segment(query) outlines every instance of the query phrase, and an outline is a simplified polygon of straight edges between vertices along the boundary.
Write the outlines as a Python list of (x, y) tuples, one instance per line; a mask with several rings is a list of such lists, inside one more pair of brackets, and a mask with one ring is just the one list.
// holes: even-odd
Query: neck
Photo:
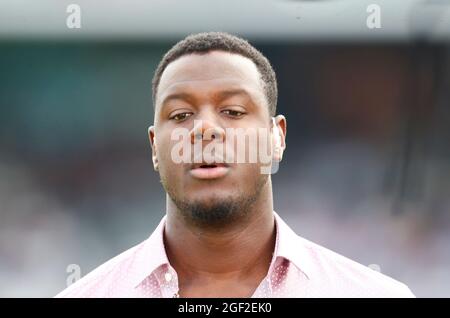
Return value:
[(213, 279), (239, 279), (243, 277), (254, 277), (261, 280), (267, 273), (272, 257), (274, 249), (276, 232), (273, 211), (272, 191), (271, 182), (269, 177), (256, 202), (252, 206), (244, 219), (223, 228), (219, 231), (216, 229), (200, 228), (189, 222), (188, 224), (169, 197), (167, 203), (167, 219), (164, 236), (166, 248), (169, 260), (181, 279), (188, 281), (195, 280), (196, 277), (207, 277)]

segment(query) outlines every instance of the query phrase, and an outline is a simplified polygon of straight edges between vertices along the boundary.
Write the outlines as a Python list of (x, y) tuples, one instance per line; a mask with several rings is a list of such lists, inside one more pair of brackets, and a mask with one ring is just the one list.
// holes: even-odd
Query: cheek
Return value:
[(232, 181), (235, 186), (242, 189), (245, 188), (250, 188), (254, 187), (255, 181), (262, 177), (261, 170), (261, 165), (257, 163), (251, 164), (248, 163), (244, 164), (239, 164), (235, 165), (232, 174)]
[(160, 138), (157, 142), (157, 147), (158, 151), (157, 154), (159, 165), (159, 169), (161, 176), (167, 179), (172, 176), (176, 176), (182, 168), (181, 164), (176, 164), (172, 159), (172, 155), (173, 141), (171, 141), (170, 136), (160, 136)]

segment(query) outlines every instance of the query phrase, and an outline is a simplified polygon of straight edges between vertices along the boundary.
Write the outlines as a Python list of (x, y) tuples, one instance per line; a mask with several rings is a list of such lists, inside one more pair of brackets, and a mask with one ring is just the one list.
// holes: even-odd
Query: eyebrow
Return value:
[(239, 95), (244, 95), (248, 97), (251, 97), (249, 93), (244, 89), (230, 89), (232, 90), (227, 90), (219, 92), (216, 94), (215, 95), (221, 100), (228, 98), (232, 96)]
[(194, 99), (191, 94), (185, 93), (173, 93), (175, 94), (171, 94), (165, 97), (161, 104), (163, 106), (169, 102), (169, 101), (176, 100), (184, 100), (190, 102)]

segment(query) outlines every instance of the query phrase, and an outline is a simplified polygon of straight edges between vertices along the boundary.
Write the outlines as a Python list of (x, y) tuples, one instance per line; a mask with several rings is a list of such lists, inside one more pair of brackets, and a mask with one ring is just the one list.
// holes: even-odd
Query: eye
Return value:
[(245, 113), (237, 110), (227, 109), (225, 110), (222, 111), (222, 112), (229, 116), (234, 117), (240, 117), (244, 115), (245, 115)]
[(184, 113), (179, 113), (174, 115), (169, 118), (172, 120), (174, 120), (179, 122), (184, 120), (191, 116), (194, 113), (188, 112), (182, 112)]

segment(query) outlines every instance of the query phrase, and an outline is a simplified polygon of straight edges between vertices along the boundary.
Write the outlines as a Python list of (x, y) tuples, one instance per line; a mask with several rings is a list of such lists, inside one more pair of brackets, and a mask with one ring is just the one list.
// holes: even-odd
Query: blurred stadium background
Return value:
[[(450, 3), (446, 1), (395, 0), (275, 1), (229, 1), (218, 3), (207, 1), (10, 1), (0, 0), (0, 297), (51, 297), (66, 287), (68, 264), (79, 264), (83, 276), (105, 261), (148, 237), (165, 212), (165, 194), (152, 167), (146, 128), (152, 123), (151, 80), (153, 72), (163, 53), (178, 40), (190, 33), (204, 31), (226, 31), (246, 37), (271, 60), (277, 73), (279, 84), (279, 113), (285, 114), (288, 120), (287, 151), (279, 172), (273, 176), (275, 208), (300, 235), (366, 265), (375, 264), (386, 274), (406, 283), (420, 297), (450, 297)], [(82, 29), (68, 29), (66, 8), (72, 2), (81, 6)], [(380, 4), (382, 29), (367, 29), (367, 8), (370, 3)]]

